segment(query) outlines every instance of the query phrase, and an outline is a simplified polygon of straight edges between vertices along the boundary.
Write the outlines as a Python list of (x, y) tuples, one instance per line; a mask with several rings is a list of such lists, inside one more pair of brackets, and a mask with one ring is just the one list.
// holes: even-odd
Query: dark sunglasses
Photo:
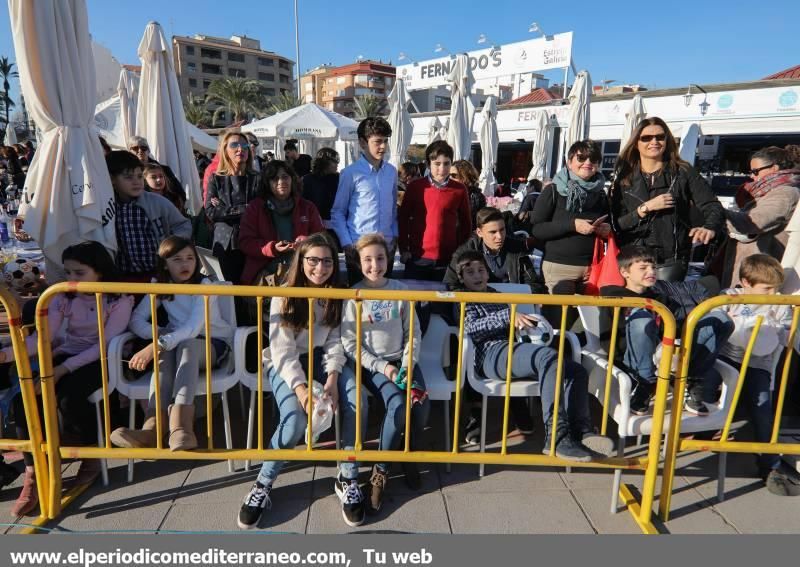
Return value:
[(775, 165), (774, 163), (772, 164), (766, 165), (761, 167), (749, 170), (749, 172), (752, 176), (756, 176), (762, 171), (769, 168), (773, 167)]
[(249, 143), (239, 142), (232, 142), (228, 144), (229, 149), (230, 148), (235, 149), (241, 148), (243, 150), (249, 150), (251, 146), (250, 145)]
[(657, 141), (662, 142), (666, 140), (666, 134), (662, 134), (650, 135), (643, 135), (639, 137), (639, 141), (645, 143), (649, 143), (654, 139)]
[(590, 163), (596, 164), (600, 163), (600, 158), (594, 158), (590, 156), (576, 154), (574, 157), (578, 162), (579, 163), (583, 163), (589, 159)]
[(132, 146), (130, 149), (133, 151), (148, 151), (150, 147), (146, 146)]

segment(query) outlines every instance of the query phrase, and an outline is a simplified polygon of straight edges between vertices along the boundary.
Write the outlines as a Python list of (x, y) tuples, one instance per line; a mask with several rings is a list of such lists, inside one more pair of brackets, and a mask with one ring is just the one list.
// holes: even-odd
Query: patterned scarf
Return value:
[(791, 170), (782, 170), (768, 175), (761, 179), (744, 184), (741, 191), (737, 194), (736, 201), (741, 209), (754, 202), (768, 193), (774, 188), (782, 186), (792, 186), (800, 188), (800, 170), (793, 169)]
[(566, 207), (568, 211), (579, 213), (585, 210), (591, 210), (598, 201), (600, 197), (605, 196), (603, 191), (606, 179), (602, 173), (598, 171), (594, 177), (590, 180), (586, 181), (575, 175), (571, 175), (568, 169), (564, 168), (558, 172), (553, 180), (558, 193), (566, 198)]

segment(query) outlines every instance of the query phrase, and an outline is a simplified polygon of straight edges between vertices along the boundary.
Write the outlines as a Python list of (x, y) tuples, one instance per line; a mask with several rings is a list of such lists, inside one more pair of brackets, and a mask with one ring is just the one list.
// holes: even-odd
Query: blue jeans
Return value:
[[(751, 367), (746, 370), (742, 392), (742, 398), (754, 431), (754, 442), (768, 443), (771, 437), (773, 424), (773, 408), (770, 388), (771, 384), (771, 374), (768, 370)], [(711, 393), (717, 389), (721, 383), (721, 377), (717, 370), (712, 367), (706, 374), (704, 379), (707, 386), (705, 401), (712, 403), (716, 401), (716, 396)], [(757, 461), (760, 473), (764, 476), (774, 469), (778, 468), (781, 462), (780, 456), (776, 454), (758, 454)], [(741, 361), (736, 361), (723, 357), (722, 360), (737, 370), (737, 373), (741, 368)]]
[[(269, 449), (293, 449), (303, 437), (307, 424), (307, 414), (300, 405), (297, 397), (272, 366), (267, 374), (280, 415), (280, 421), (269, 443)], [(342, 429), (341, 434), (345, 449), (352, 449), (355, 443), (356, 421), (356, 379), (351, 369), (345, 366), (338, 378), (339, 411)], [(264, 461), (258, 476), (258, 481), (265, 485), (273, 484), (286, 461)], [(323, 385), (327, 377), (322, 362), (322, 350), (317, 348), (314, 357), (315, 380)], [(358, 478), (358, 462), (344, 461), (340, 465), (340, 472), (343, 478), (353, 480)], [(362, 386), (361, 400), (362, 436), (366, 431), (368, 407), (366, 391)], [(307, 372), (307, 354), (300, 358), (303, 367)]]
[[(401, 444), (401, 436), (405, 433), (406, 391), (400, 388), (386, 376), (382, 373), (374, 372), (362, 367), (362, 377), (363, 383), (376, 398), (382, 400), (386, 412), (381, 427), (379, 442), (379, 450), (397, 450)], [(413, 404), (411, 411), (411, 435), (410, 446), (411, 450), (416, 450), (427, 423), (430, 411), (430, 402), (427, 398), (420, 404)], [(415, 365), (412, 378), (414, 383), (419, 383), (425, 390), (425, 382), (421, 370)], [(389, 464), (379, 462), (378, 466), (384, 471), (389, 471)]]
[[(555, 400), (558, 354), (554, 348), (528, 343), (516, 343), (514, 347), (512, 362), (512, 379), (526, 379), (534, 378), (539, 381), (540, 393), (544, 424), (548, 429), (551, 425)], [(583, 366), (565, 357), (562, 374), (563, 393), (559, 409), (558, 418), (559, 423), (568, 423), (570, 431), (575, 435), (593, 431), (588, 403), (588, 375)], [(490, 346), (484, 359), (483, 374), (488, 378), (505, 380), (508, 347), (507, 343)]]
[[(626, 349), (623, 360), (624, 364), (634, 375), (636, 379), (654, 384), (657, 377), (657, 368), (653, 360), (654, 353), (662, 338), (662, 333), (657, 322), (655, 313), (644, 308), (635, 308), (628, 316), (626, 322)], [(726, 314), (721, 312), (712, 312), (703, 316), (696, 327), (689, 368), (689, 377), (703, 377), (712, 367), (722, 346), (726, 343), (734, 328), (734, 324)]]

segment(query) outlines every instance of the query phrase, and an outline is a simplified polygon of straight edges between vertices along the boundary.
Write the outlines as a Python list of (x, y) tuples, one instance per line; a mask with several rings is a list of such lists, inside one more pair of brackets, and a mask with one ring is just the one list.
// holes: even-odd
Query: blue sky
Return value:
[[(401, 2), (299, 0), (301, 71), (323, 63), (343, 64), (353, 62), (359, 56), (396, 62), (401, 50), (416, 60), (432, 58), (434, 45), (441, 41), (452, 53), (477, 49), (477, 37), (484, 32), (495, 45), (535, 37), (527, 32), (531, 22), (537, 21), (547, 34), (574, 31), (573, 58), (577, 69), (588, 69), (595, 84), (606, 78), (658, 87), (754, 80), (800, 63), (800, 49), (797, 42), (797, 23), (800, 19), (800, 0), (764, 0), (757, 2), (710, 0), (679, 2), (573, 0), (569, 2), (438, 0), (407, 0)], [(167, 35), (191, 35), (195, 33), (222, 36), (244, 34), (261, 40), (262, 47), (295, 59), (293, 0), (252, 1), (248, 0), (88, 0), (90, 33), (123, 63), (139, 64), (135, 51), (148, 20), (159, 20)], [(15, 58), (6, 0), (0, 3), (0, 54)], [(560, 82), (560, 73), (548, 75), (553, 82)], [(12, 96), (16, 100), (19, 86), (15, 84)]]

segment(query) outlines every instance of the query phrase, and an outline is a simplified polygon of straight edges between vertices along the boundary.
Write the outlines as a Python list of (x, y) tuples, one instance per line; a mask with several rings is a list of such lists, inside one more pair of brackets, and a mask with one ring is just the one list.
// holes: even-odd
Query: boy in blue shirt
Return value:
[(361, 154), (361, 158), (341, 171), (335, 200), (331, 210), (331, 228), (335, 231), (345, 253), (347, 263), (348, 281), (351, 286), (362, 279), (360, 262), (353, 245), (362, 235), (380, 233), (387, 242), (390, 252), (386, 277), (391, 275), (398, 234), (397, 219), (397, 170), (393, 165), (383, 160), (392, 131), (387, 121), (380, 117), (374, 118), (370, 117), (360, 122), (357, 130)]

